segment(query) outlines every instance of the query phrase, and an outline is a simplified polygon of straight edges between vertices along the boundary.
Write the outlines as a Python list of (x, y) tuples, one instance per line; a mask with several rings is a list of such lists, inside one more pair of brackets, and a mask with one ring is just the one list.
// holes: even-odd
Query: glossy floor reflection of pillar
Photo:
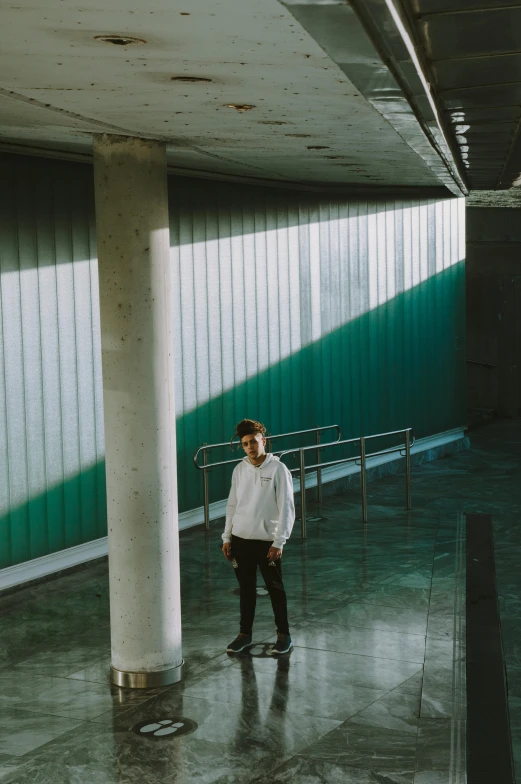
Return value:
[[(464, 781), (465, 699), (464, 668), (464, 537), (463, 511), (481, 511), (494, 515), (498, 580), (510, 691), (513, 734), (521, 728), (520, 596), (519, 557), (521, 553), (519, 468), (521, 455), (521, 426), (499, 423), (472, 434), (472, 450), (413, 469), (413, 514), (403, 513), (403, 476), (389, 477), (369, 485), (369, 525), (362, 527), (357, 492), (329, 499), (320, 509), (321, 520), (309, 525), (307, 543), (300, 542), (297, 527), (283, 558), (295, 650), (278, 661), (266, 656), (264, 644), (273, 638), (274, 627), (268, 597), (258, 597), (253, 653), (233, 658), (222, 652), (237, 630), (238, 601), (234, 576), (219, 550), (220, 525), (214, 525), (207, 540), (201, 528), (181, 533), (183, 639), (186, 674), (184, 682), (158, 691), (125, 691), (110, 685), (108, 677), (110, 658), (107, 565), (103, 560), (78, 571), (0, 598), (0, 784), (117, 784), (122, 782), (156, 784), (372, 784), (438, 784)], [(153, 742), (130, 731), (136, 723), (180, 716), (195, 720), (198, 729), (179, 738)], [(519, 766), (520, 748), (513, 748)]]

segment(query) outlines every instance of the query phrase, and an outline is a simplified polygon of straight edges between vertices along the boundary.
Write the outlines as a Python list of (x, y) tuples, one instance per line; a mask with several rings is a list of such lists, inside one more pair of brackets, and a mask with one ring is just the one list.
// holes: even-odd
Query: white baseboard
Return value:
[(107, 536), (89, 542), (28, 561), (0, 570), (0, 591), (27, 582), (41, 578), (48, 575), (107, 555)]
[[(28, 582), (107, 555), (108, 551), (107, 536), (99, 539), (10, 567), (0, 570), (0, 591), (12, 587)], [(415, 454), (462, 439), (464, 435), (464, 427), (416, 440), (410, 454)], [(359, 472), (359, 467), (353, 463), (348, 463), (323, 469), (322, 474), (322, 482), (327, 483)], [(204, 520), (203, 506), (179, 514), (179, 531), (203, 524)], [(398, 452), (367, 459), (367, 467), (371, 468), (401, 458)], [(210, 504), (210, 520), (218, 519), (225, 515), (226, 499)], [(316, 473), (309, 473), (306, 479), (306, 488), (316, 487)], [(293, 483), (295, 493), (300, 490), (299, 478), (294, 478)]]

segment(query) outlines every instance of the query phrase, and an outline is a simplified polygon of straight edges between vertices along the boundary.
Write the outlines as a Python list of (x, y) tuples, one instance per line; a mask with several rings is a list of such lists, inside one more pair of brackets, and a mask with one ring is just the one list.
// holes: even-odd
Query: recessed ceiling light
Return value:
[(310, 150), (318, 150), (331, 149), (327, 146), (322, 146), (317, 145), (313, 146), (308, 146), (307, 149)]
[(249, 111), (254, 108), (255, 108), (254, 105), (242, 104), (226, 104), (225, 107), (228, 108), (232, 108), (240, 112), (244, 112)]
[(132, 45), (143, 44), (147, 42), (143, 39), (129, 36), (111, 35), (99, 35), (94, 37), (96, 41), (97, 40), (103, 42), (121, 46), (128, 46)]
[(208, 83), (212, 82), (212, 79), (207, 77), (187, 76), (171, 76), (171, 81), (179, 82), (184, 83)]
[(284, 125), (288, 123), (284, 121), (283, 121), (259, 121), (260, 124), (273, 125)]

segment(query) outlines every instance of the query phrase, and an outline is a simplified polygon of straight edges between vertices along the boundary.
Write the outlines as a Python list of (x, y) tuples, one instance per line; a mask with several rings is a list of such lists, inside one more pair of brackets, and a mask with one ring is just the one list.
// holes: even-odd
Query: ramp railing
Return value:
[[(193, 458), (195, 467), (203, 472), (204, 517), (205, 531), (209, 531), (209, 495), (208, 472), (217, 467), (234, 464), (241, 461), (243, 457), (212, 463), (208, 463), (208, 453), (217, 448), (229, 447), (233, 449), (234, 445), (240, 448), (240, 442), (233, 440), (232, 441), (212, 444), (203, 443), (196, 451)], [(320, 457), (321, 441), (321, 435), (324, 431), (337, 430), (337, 440), (327, 443), (328, 447), (334, 444), (341, 443), (341, 430), (337, 424), (325, 426), (319, 426), (303, 430), (286, 433), (266, 435), (267, 451), (271, 452), (272, 442), (278, 439), (294, 437), (315, 433), (316, 445), (303, 448), (315, 450), (316, 456), (317, 485), (318, 499), (322, 501), (322, 483)], [(287, 454), (286, 449), (272, 452), (276, 455)], [(202, 466), (199, 462), (199, 455), (202, 451)], [(289, 450), (289, 454), (298, 450)]]
[[(360, 465), (362, 506), (362, 519), (364, 523), (368, 523), (367, 494), (367, 460), (372, 457), (397, 452), (405, 457), (406, 469), (406, 509), (411, 510), (411, 448), (415, 442), (414, 432), (412, 428), (405, 429), (327, 443), (321, 443), (320, 448), (322, 449), (343, 446), (356, 443), (360, 443), (360, 454), (350, 457), (338, 459), (326, 462), (318, 462), (313, 465), (305, 465), (306, 452), (317, 448), (315, 447), (303, 447), (284, 451), (279, 454), (281, 458), (287, 455), (299, 454), (299, 468), (289, 469), (292, 473), (298, 471), (300, 478), (301, 520), (302, 539), (306, 539), (306, 471), (313, 470), (322, 470), (329, 467), (351, 462)], [(376, 439), (400, 435), (404, 434), (404, 444), (373, 452), (367, 452), (367, 442)]]

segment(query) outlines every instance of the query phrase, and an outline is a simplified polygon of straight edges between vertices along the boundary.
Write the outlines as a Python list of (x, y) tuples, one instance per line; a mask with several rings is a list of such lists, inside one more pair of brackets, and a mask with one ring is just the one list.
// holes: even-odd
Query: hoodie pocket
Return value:
[(263, 522), (264, 528), (266, 532), (270, 537), (270, 538), (274, 538), (278, 527), (278, 520), (264, 520)]

